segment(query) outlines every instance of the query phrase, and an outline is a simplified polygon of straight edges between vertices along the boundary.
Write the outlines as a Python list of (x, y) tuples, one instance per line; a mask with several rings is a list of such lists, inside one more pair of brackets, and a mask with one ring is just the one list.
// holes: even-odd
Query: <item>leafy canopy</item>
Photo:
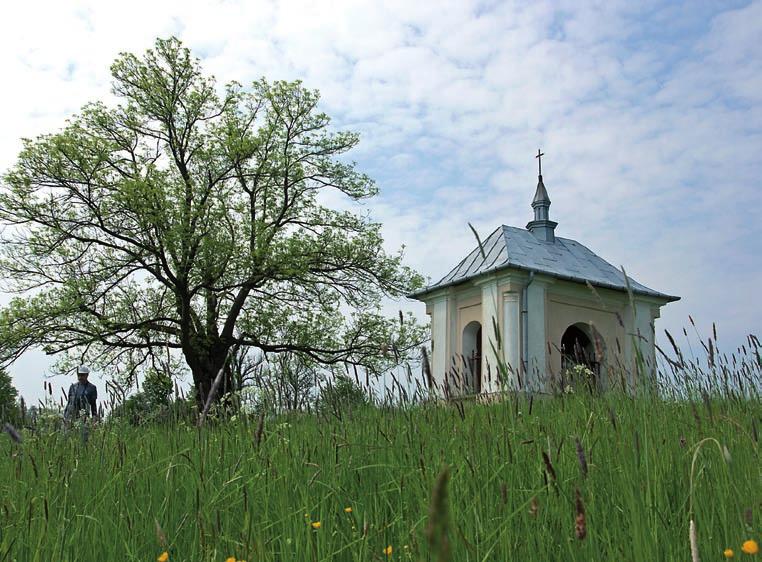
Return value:
[(400, 296), (421, 286), (422, 278), (402, 264), (401, 253), (390, 255), (383, 250), (379, 225), (358, 214), (326, 207), (322, 193), (333, 190), (356, 202), (377, 194), (375, 183), (343, 156), (359, 142), (357, 133), (329, 129), (329, 117), (318, 110), (319, 93), (294, 82), (258, 80), (247, 89), (234, 82), (220, 89), (177, 39), (160, 40), (141, 57), (123, 53), (111, 67), (117, 104), (89, 103), (58, 132), (26, 141), (15, 165), (5, 176), (0, 195), (0, 277), (17, 296), (0, 314), (0, 364), (9, 364), (32, 346), (64, 356), (63, 365), (83, 360), (133, 371), (161, 350), (174, 349), (183, 355), (198, 387), (208, 384), (233, 346), (251, 346), (266, 352), (298, 352), (327, 364), (349, 363), (379, 373), (421, 341), (423, 331), (412, 318), (393, 320), (379, 314), (381, 298)]

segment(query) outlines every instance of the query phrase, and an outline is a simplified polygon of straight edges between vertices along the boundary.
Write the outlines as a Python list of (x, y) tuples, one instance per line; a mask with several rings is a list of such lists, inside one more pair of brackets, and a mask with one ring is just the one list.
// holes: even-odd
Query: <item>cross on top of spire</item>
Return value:
[(540, 177), (542, 175), (541, 162), (541, 157), (545, 155), (546, 154), (542, 153), (540, 149), (538, 147), (538, 152), (536, 156), (534, 157), (538, 159), (538, 173)]
[(539, 148), (535, 157), (538, 159), (538, 169), (539, 173), (538, 178), (537, 188), (531, 205), (534, 211), (534, 220), (527, 223), (527, 229), (541, 240), (547, 242), (554, 242), (555, 239), (554, 232), (557, 223), (550, 220), (549, 215), (549, 209), (551, 202), (543, 182), (541, 163), (541, 159), (545, 154)]

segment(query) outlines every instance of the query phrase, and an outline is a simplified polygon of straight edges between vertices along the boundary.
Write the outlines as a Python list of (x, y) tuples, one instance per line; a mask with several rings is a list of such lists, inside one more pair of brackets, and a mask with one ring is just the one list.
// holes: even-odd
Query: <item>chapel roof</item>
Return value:
[[(418, 298), (438, 289), (462, 283), (490, 272), (513, 268), (549, 275), (557, 278), (584, 283), (589, 282), (592, 286), (627, 291), (627, 283), (621, 270), (608, 262), (577, 241), (556, 236), (552, 242), (540, 239), (529, 230), (503, 225), (493, 232), (482, 244), (484, 256), (478, 245), (453, 269), (438, 282), (414, 293), (409, 297)], [(668, 302), (679, 300), (679, 297), (668, 295), (651, 289), (627, 276), (627, 280), (633, 293), (663, 299)]]

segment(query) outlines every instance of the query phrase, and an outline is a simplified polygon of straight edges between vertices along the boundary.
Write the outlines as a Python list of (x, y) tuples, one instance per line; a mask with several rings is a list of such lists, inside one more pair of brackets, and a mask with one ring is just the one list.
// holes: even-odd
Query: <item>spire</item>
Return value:
[[(535, 220), (548, 220), (548, 210), (551, 203), (545, 186), (543, 181), (541, 173), (538, 177), (538, 182), (536, 191), (532, 202), (532, 206), (535, 211)], [(544, 213), (544, 217), (538, 217), (538, 213), (541, 209)]]
[(549, 209), (551, 202), (543, 182), (541, 164), (541, 157), (545, 155), (538, 148), (538, 154), (535, 156), (538, 160), (538, 182), (534, 198), (531, 205), (534, 211), (534, 220), (527, 224), (527, 229), (540, 239), (544, 241), (551, 242), (555, 242), (554, 230), (558, 223), (549, 220)]

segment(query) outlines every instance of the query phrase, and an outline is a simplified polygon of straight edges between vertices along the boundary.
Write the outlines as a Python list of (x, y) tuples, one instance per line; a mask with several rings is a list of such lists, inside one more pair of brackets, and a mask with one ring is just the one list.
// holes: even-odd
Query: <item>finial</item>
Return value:
[(551, 202), (543, 182), (541, 163), (541, 157), (545, 155), (539, 148), (536, 157), (538, 160), (538, 182), (536, 191), (531, 205), (534, 211), (534, 220), (527, 224), (527, 228), (541, 240), (548, 242), (555, 242), (554, 230), (558, 223), (549, 220), (549, 209)]
[(545, 155), (546, 154), (542, 153), (540, 149), (538, 147), (538, 152), (536, 156), (534, 157), (538, 159), (538, 175), (540, 176), (542, 175), (541, 162), (541, 157)]

